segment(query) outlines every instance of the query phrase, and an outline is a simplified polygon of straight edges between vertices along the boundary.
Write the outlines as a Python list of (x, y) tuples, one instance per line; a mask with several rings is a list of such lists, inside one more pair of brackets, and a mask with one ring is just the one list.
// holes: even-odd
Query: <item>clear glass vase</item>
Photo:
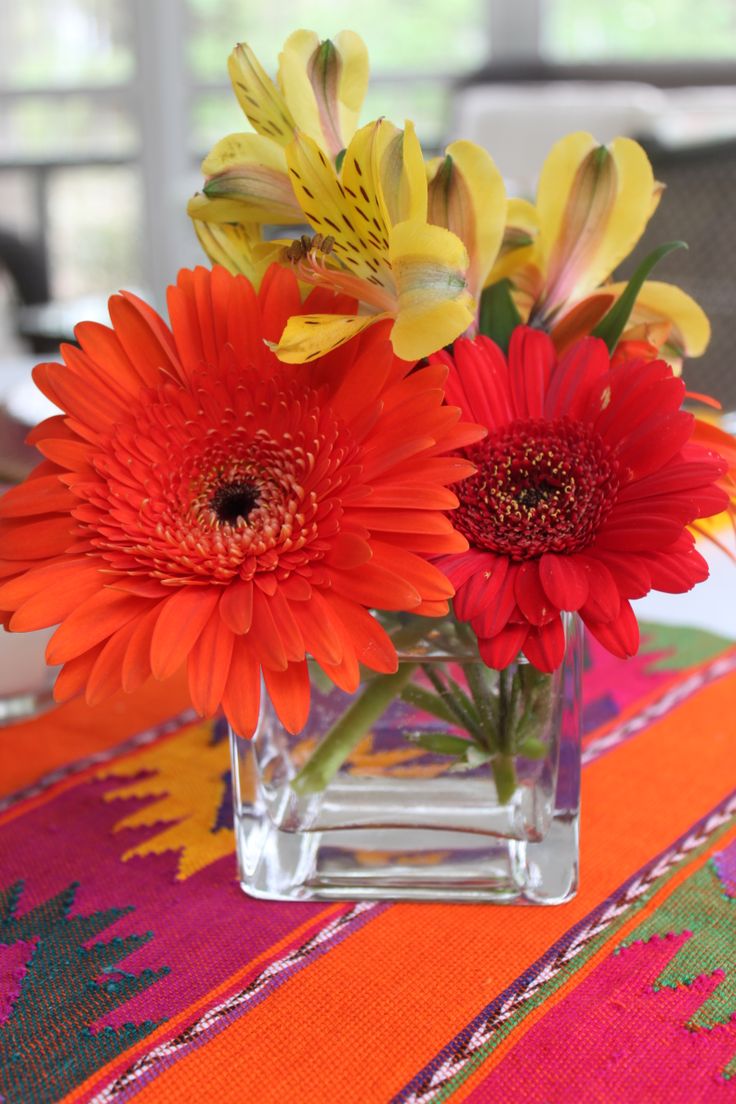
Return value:
[(557, 904), (573, 896), (577, 887), (580, 754), (582, 635), (579, 619), (571, 614), (566, 621), (567, 646), (564, 665), (552, 675), (541, 674), (522, 658), (503, 672), (487, 669), (465, 627), (449, 619), (437, 622), (414, 618), (394, 630), (400, 657), (398, 674), (379, 677), (369, 671), (354, 695), (335, 689), (314, 666), (310, 718), (296, 737), (284, 730), (265, 694), (258, 729), (252, 741), (231, 733), (236, 835), (241, 886), (249, 895), (271, 899), (308, 900), (397, 899)]

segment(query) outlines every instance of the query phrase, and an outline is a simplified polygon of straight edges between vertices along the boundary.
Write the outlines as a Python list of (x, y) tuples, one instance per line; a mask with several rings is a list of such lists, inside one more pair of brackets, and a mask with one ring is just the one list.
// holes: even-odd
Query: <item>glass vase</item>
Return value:
[(452, 619), (438, 622), (415, 618), (393, 627), (400, 663), (395, 676), (367, 672), (354, 695), (337, 689), (314, 666), (311, 708), (307, 724), (297, 736), (286, 732), (264, 693), (258, 729), (252, 740), (231, 733), (236, 838), (241, 885), (248, 895), (270, 899), (307, 900), (391, 899), (557, 904), (573, 896), (577, 887), (580, 756), (582, 633), (579, 619), (571, 614), (566, 621), (566, 652), (563, 666), (551, 675), (540, 673), (522, 657), (503, 672), (489, 669), (479, 657), (472, 633)]

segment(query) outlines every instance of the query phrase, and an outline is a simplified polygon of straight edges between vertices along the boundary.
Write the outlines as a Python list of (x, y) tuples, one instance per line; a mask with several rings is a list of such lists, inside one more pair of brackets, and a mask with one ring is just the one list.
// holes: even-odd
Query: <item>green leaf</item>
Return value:
[(511, 295), (511, 282), (507, 279), (503, 279), (485, 288), (481, 294), (479, 318), (479, 332), (493, 339), (506, 353), (513, 329), (521, 324), (521, 318)]
[(415, 731), (407, 734), (410, 741), (417, 744), (426, 750), (435, 754), (465, 757), (469, 750), (475, 747), (468, 740), (446, 733), (435, 731)]
[(603, 339), (606, 343), (609, 353), (613, 352), (624, 329), (634, 306), (637, 297), (645, 280), (662, 258), (675, 250), (688, 247), (686, 243), (681, 241), (674, 241), (662, 245), (653, 251), (640, 263), (624, 291), (592, 332), (592, 335)]
[(347, 151), (345, 147), (338, 152), (335, 161), (335, 167), (336, 173), (340, 173), (345, 156)]

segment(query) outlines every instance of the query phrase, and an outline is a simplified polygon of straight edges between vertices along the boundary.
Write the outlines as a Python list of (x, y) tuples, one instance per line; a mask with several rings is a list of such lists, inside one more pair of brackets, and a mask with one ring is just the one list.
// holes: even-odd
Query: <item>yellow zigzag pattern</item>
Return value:
[(198, 723), (187, 727), (170, 739), (99, 772), (98, 778), (137, 776), (143, 772), (152, 772), (145, 778), (138, 777), (105, 794), (105, 800), (152, 797), (156, 800), (117, 822), (114, 831), (170, 822), (158, 833), (124, 853), (122, 860), (174, 850), (180, 852), (176, 880), (184, 880), (234, 849), (234, 834), (228, 827), (214, 831), (217, 814), (225, 793), (223, 775), (229, 764), (228, 744), (225, 740), (212, 744), (212, 723)]

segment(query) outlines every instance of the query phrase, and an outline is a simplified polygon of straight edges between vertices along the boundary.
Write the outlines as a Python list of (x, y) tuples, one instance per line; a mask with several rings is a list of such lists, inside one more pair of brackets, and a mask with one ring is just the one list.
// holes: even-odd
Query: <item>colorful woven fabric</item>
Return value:
[(246, 898), (236, 884), (226, 738), (222, 723), (200, 723), (183, 712), (183, 688), (178, 682), (95, 711), (76, 704), (0, 731), (0, 1096), (8, 1104), (68, 1102), (167, 1104), (183, 1101), (265, 1104), (356, 1104), (523, 1101), (527, 1104), (736, 1102), (736, 646), (702, 632), (650, 629), (642, 655), (624, 666), (592, 646), (586, 673), (581, 891), (573, 902), (557, 908), (406, 904), (288, 904), (259, 902)]

